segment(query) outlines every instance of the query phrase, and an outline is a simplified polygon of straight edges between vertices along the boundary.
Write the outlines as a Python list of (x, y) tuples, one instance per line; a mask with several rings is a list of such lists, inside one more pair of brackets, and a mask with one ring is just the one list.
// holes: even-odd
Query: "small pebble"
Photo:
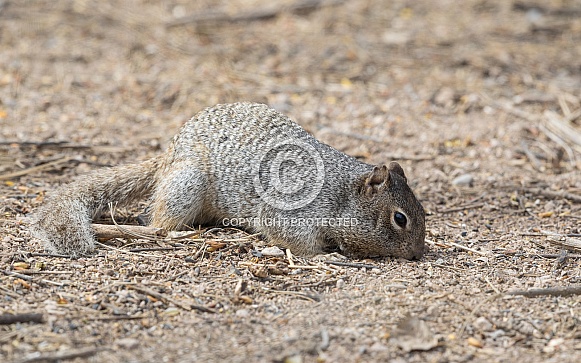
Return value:
[(127, 349), (133, 349), (139, 346), (139, 340), (132, 338), (124, 338), (116, 341), (116, 343), (119, 347)]
[(543, 17), (543, 14), (540, 9), (536, 8), (537, 7), (533, 7), (526, 11), (526, 18), (530, 23), (535, 24), (535, 25), (540, 23)]
[(376, 342), (368, 348), (368, 351), (371, 352), (379, 352), (388, 351), (389, 349), (387, 346), (379, 342)]
[(557, 348), (564, 343), (564, 339), (562, 338), (552, 338), (548, 343), (543, 349), (543, 352), (548, 353), (553, 353), (556, 349)]
[(302, 363), (303, 361), (302, 356), (300, 355), (295, 355), (287, 357), (284, 359), (284, 363)]
[(455, 92), (452, 88), (446, 87), (445, 87), (436, 92), (436, 93), (433, 98), (434, 103), (441, 106), (448, 107), (452, 107), (454, 103), (455, 96)]
[(471, 174), (463, 174), (453, 179), (452, 183), (453, 185), (462, 186), (470, 186), (473, 184), (474, 178)]
[(267, 247), (265, 248), (261, 251), (262, 255), (266, 256), (281, 257), (285, 256), (285, 253), (279, 248), (275, 246), (270, 246), (272, 247)]
[(345, 285), (345, 280), (343, 279), (339, 279), (338, 281), (337, 279), (336, 286), (338, 289), (342, 289)]
[(385, 33), (382, 35), (382, 39), (385, 44), (392, 45), (403, 45), (409, 42), (412, 38), (410, 32), (388, 30), (390, 31), (383, 32)]
[(181, 311), (174, 307), (168, 307), (163, 313), (163, 315), (168, 316), (174, 316), (179, 315), (180, 312)]
[(493, 325), (484, 317), (479, 317), (474, 321), (473, 326), (478, 329), (484, 331), (490, 331), (493, 327)]
[(504, 330), (500, 329), (498, 329), (491, 333), (490, 334), (490, 338), (495, 339), (496, 339), (507, 334), (506, 333)]
[(439, 230), (435, 229), (430, 229), (428, 232), (431, 237), (439, 237), (440, 235)]
[(236, 316), (242, 318), (246, 318), (251, 315), (247, 309), (240, 309), (235, 312)]

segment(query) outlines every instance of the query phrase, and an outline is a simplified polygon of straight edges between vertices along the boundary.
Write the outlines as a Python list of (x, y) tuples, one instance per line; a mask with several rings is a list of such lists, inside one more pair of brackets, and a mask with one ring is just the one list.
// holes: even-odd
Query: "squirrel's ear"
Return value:
[(402, 168), (397, 162), (393, 161), (391, 162), (390, 163), (388, 169), (389, 172), (393, 172), (401, 176), (406, 182), (407, 184), (407, 179), (404, 172)]
[(374, 194), (381, 188), (388, 185), (390, 176), (387, 167), (384, 165), (380, 166), (374, 166), (373, 170), (367, 175), (365, 179), (365, 183), (363, 189), (363, 193), (368, 196), (370, 196)]

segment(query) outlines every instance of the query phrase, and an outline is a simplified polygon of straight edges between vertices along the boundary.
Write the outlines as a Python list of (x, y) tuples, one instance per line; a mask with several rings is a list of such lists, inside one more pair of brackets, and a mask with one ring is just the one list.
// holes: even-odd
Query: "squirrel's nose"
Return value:
[(414, 260), (419, 260), (423, 257), (424, 253), (424, 248), (423, 248), (420, 250), (416, 251), (413, 257)]
[(413, 249), (412, 254), (411, 260), (419, 260), (423, 257), (425, 250), (425, 243), (422, 239), (422, 243), (417, 246), (417, 247)]

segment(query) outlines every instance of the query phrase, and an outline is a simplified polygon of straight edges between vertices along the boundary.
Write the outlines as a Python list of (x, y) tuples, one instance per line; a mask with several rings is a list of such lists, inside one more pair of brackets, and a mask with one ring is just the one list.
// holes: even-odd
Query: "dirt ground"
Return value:
[[(517, 362), (581, 362), (581, 271), (578, 249), (563, 244), (581, 244), (581, 1), (432, 1), (330, 0), (313, 9), (315, 1), (215, 0), (186, 1), (0, 0), (0, 212), (0, 314), (41, 313), (43, 321), (0, 325), (0, 362), (74, 361), (79, 362)], [(29, 237), (26, 217), (58, 186), (78, 175), (112, 165), (141, 161), (162, 152), (182, 124), (197, 111), (212, 104), (245, 100), (263, 102), (289, 115), (322, 141), (372, 164), (399, 160), (427, 212), (428, 252), (422, 260), (380, 259), (355, 260), (332, 256), (309, 259), (266, 256), (268, 242), (236, 230), (213, 229), (179, 241), (116, 240), (100, 245), (97, 254), (75, 260), (44, 254), (43, 246)], [(117, 222), (133, 223), (145, 204), (116, 212)], [(507, 292), (561, 287), (571, 291), (542, 290), (540, 296), (511, 295)]]

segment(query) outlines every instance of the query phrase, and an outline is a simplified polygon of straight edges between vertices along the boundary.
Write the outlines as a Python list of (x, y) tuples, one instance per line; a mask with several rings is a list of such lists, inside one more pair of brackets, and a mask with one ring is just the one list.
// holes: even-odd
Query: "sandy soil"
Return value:
[[(0, 1), (0, 167), (0, 314), (41, 313), (43, 322), (0, 324), (0, 362), (74, 361), (110, 362), (466, 362), (577, 362), (581, 360), (579, 249), (563, 247), (565, 242), (580, 244), (581, 218), (581, 2), (577, 1), (391, 1), (367, 0), (327, 1), (320, 8), (296, 8), (301, 1), (229, 1), (63, 0)], [(420, 262), (391, 259), (346, 260), (336, 256), (308, 259), (265, 256), (258, 253), (269, 243), (235, 230), (213, 230), (176, 243), (128, 239), (109, 241), (94, 255), (74, 260), (44, 255), (42, 246), (28, 236), (26, 218), (57, 186), (91, 170), (144, 160), (161, 152), (183, 122), (205, 106), (243, 100), (264, 102), (289, 115), (322, 141), (373, 164), (399, 160), (427, 212), (429, 251)], [(541, 296), (508, 295), (508, 291), (576, 287), (563, 297), (549, 289)], [(117, 211), (116, 220), (131, 224), (144, 205)]]

